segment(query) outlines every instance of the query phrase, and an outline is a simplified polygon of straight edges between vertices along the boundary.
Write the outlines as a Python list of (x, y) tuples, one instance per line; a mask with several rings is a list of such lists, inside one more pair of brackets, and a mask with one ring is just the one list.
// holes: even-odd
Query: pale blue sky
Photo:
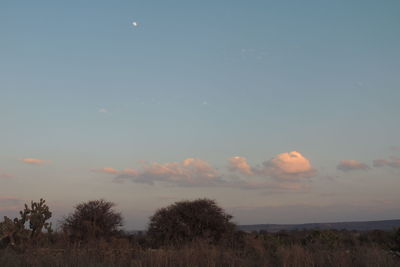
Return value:
[[(56, 206), (56, 215), (61, 216), (79, 201), (101, 197), (115, 201), (126, 214), (127, 227), (143, 228), (148, 215), (156, 208), (182, 198), (212, 197), (234, 213), (239, 223), (288, 222), (303, 222), (331, 220), (391, 218), (397, 212), (400, 201), (395, 189), (400, 187), (400, 168), (396, 164), (400, 151), (390, 147), (400, 145), (400, 48), (400, 2), (394, 0), (376, 1), (84, 1), (5, 1), (0, 2), (0, 178), (0, 212), (12, 210), (8, 204), (1, 204), (1, 199), (15, 198), (24, 201), (43, 196)], [(306, 192), (275, 192), (271, 189), (246, 190), (239, 186), (182, 186), (169, 182), (149, 185), (128, 181), (116, 183), (112, 174), (93, 171), (108, 167), (122, 172), (125, 168), (140, 169), (144, 162), (180, 162), (188, 158), (198, 158), (209, 163), (227, 180), (236, 175), (229, 171), (227, 159), (234, 156), (245, 157), (254, 168), (282, 153), (297, 151), (310, 161), (316, 173), (300, 183), (307, 186)], [(305, 211), (316, 204), (325, 205), (320, 218), (302, 213), (287, 217), (283, 215), (291, 206), (303, 206)], [(345, 172), (335, 169), (341, 160), (354, 160), (369, 165), (369, 170), (355, 169)], [(372, 162), (378, 158), (393, 162), (382, 168), (374, 168)], [(45, 164), (28, 164), (20, 161), (27, 158), (44, 160)], [(261, 208), (266, 209), (264, 218), (259, 216)], [(379, 214), (371, 211), (372, 207), (381, 210)], [(270, 212), (271, 204), (278, 212)], [(347, 208), (339, 217), (341, 207)], [(273, 180), (270, 176), (258, 179)], [(131, 26), (137, 20), (139, 27)]]

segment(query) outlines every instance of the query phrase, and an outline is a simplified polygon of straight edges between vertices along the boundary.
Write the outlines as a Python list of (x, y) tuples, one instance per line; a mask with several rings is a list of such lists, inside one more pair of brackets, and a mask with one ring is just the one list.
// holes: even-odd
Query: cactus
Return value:
[(29, 224), (29, 228), (31, 229), (31, 233), (30, 236), (31, 240), (36, 240), (41, 233), (43, 228), (47, 230), (50, 234), (52, 232), (51, 225), (51, 223), (46, 222), (47, 220), (51, 218), (52, 214), (49, 210), (49, 207), (45, 204), (45, 200), (41, 199), (39, 203), (31, 201), (31, 206), (30, 210), (26, 204), (25, 203), (25, 208), (24, 212), (28, 212)]
[[(20, 218), (16, 218), (13, 220), (5, 216), (3, 222), (0, 222), (0, 243), (3, 247), (8, 245), (14, 248), (19, 250), (25, 248), (29, 243), (34, 244), (38, 241), (42, 232), (43, 228), (47, 230), (48, 234), (52, 232), (51, 223), (45, 222), (50, 218), (52, 214), (49, 210), (49, 207), (44, 203), (46, 202), (41, 198), (39, 202), (35, 202), (31, 201), (31, 205), (30, 209), (26, 203), (24, 211), (20, 211)], [(25, 228), (25, 224), (29, 222), (29, 230)]]

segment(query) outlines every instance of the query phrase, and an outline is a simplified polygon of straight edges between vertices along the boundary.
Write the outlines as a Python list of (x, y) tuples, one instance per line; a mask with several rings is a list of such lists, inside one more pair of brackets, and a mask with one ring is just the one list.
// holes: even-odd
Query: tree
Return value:
[(148, 234), (150, 239), (156, 246), (161, 245), (177, 245), (196, 240), (201, 239), (214, 243), (218, 242), (225, 237), (233, 233), (235, 229), (235, 224), (231, 222), (232, 216), (225, 213), (223, 209), (218, 206), (215, 201), (208, 199), (199, 199), (192, 201), (185, 201), (177, 202), (167, 207), (159, 209), (154, 215), (150, 217), (150, 222), (148, 228)]
[(94, 200), (78, 204), (75, 208), (75, 211), (63, 220), (61, 227), (72, 239), (85, 240), (101, 238), (107, 238), (117, 233), (122, 224), (122, 215), (114, 210), (115, 204), (102, 199), (100, 200)]

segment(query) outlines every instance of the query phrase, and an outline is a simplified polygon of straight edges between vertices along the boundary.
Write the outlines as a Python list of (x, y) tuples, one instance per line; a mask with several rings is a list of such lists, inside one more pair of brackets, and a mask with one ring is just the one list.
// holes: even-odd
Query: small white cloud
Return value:
[(102, 108), (97, 111), (100, 113), (108, 113), (108, 110), (104, 108)]
[(137, 27), (139, 26), (139, 23), (137, 21), (133, 21), (132, 24), (132, 26)]

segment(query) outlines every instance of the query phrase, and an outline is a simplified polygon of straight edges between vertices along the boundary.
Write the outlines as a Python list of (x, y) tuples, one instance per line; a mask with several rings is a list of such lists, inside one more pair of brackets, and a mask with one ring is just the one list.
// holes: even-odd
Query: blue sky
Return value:
[[(0, 148), (0, 212), (12, 212), (16, 207), (8, 204), (44, 197), (54, 205), (56, 215), (61, 216), (79, 201), (102, 197), (116, 202), (126, 216), (127, 227), (143, 228), (149, 215), (157, 208), (183, 198), (212, 197), (234, 214), (239, 223), (287, 222), (392, 218), (397, 213), (400, 200), (395, 189), (400, 187), (399, 115), (400, 83), (400, 2), (388, 1), (76, 1), (2, 1), (0, 11)], [(300, 152), (299, 163), (285, 162), (282, 153)], [(288, 211), (294, 206), (301, 210), (316, 210), (315, 215), (305, 212), (298, 214)], [(241, 157), (241, 164), (227, 160), (236, 156)], [(256, 182), (261, 184), (259, 188), (248, 190)], [(207, 177), (215, 178), (214, 182), (202, 182)], [(374, 164), (373, 160), (385, 160), (382, 165)], [(161, 175), (157, 168), (167, 171)]]

